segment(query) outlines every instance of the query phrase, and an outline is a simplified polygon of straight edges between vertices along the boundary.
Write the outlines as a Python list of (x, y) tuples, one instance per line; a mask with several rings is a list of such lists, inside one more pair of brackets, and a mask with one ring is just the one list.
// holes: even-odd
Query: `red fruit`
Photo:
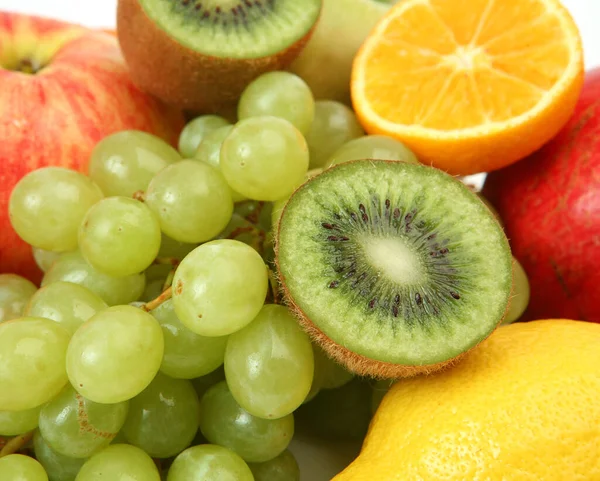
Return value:
[(530, 157), (509, 167), (490, 174), (486, 180), (483, 194), (494, 204), (504, 221), (515, 257), (521, 262), (529, 277), (531, 285), (531, 300), (525, 319), (566, 318), (600, 322), (600, 68), (587, 72), (581, 97), (570, 121), (552, 141)]
[(42, 276), (32, 257), (31, 248), (18, 238), (10, 225), (7, 206), (10, 193), (19, 179), (31, 170), (48, 165), (62, 166), (85, 171), (91, 150), (100, 139), (116, 131), (134, 129), (151, 132), (174, 144), (183, 125), (182, 113), (166, 106), (136, 88), (130, 79), (115, 36), (52, 20), (9, 13), (0, 12), (0, 273), (13, 272), (37, 281)]

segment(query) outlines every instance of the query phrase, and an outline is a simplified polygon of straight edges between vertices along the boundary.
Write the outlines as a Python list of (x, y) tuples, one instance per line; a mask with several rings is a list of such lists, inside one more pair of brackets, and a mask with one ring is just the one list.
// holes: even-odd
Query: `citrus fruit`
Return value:
[(360, 122), (368, 133), (389, 135), (405, 143), (422, 161), (454, 174), (465, 175), (497, 169), (515, 162), (536, 150), (553, 137), (570, 117), (581, 90), (583, 74), (582, 44), (578, 29), (570, 15), (558, 0), (403, 0), (391, 9), (376, 26), (364, 43), (354, 60), (351, 84), (352, 101)]
[(360, 455), (349, 467), (336, 477), (333, 481), (385, 481), (400, 480), (455, 481), (476, 480), (499, 481), (600, 479), (600, 405), (597, 401), (600, 390), (600, 325), (570, 320), (543, 320), (502, 326), (455, 367), (437, 374), (397, 381), (385, 396), (374, 417)]

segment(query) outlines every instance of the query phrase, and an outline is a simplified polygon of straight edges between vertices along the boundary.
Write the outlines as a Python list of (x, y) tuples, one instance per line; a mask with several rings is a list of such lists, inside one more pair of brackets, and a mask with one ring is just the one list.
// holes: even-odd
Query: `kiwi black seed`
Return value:
[(311, 337), (333, 357), (355, 373), (381, 378), (394, 378), (432, 372), (450, 364), (491, 334), (503, 319), (508, 306), (512, 282), (512, 257), (507, 239), (500, 225), (483, 202), (460, 181), (438, 169), (418, 164), (379, 160), (360, 160), (338, 165), (309, 180), (294, 193), (283, 210), (276, 238), (276, 260), (279, 276), (286, 299)]
[(319, 17), (322, 0), (119, 0), (117, 19), (118, 38), (133, 80), (142, 88), (169, 104), (202, 113), (227, 111), (237, 101), (244, 87), (252, 80), (264, 72), (283, 69), (301, 52)]

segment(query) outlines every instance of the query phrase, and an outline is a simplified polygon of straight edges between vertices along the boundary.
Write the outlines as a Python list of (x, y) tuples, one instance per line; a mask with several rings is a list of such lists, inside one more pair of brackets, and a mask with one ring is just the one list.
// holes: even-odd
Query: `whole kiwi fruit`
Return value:
[(498, 221), (478, 196), (457, 179), (433, 167), (400, 161), (358, 160), (335, 166), (314, 177), (298, 188), (285, 205), (278, 224), (276, 239), (276, 262), (280, 283), (287, 302), (311, 337), (331, 356), (353, 372), (378, 378), (395, 378), (433, 372), (451, 364), (490, 335), (501, 322), (508, 308), (512, 282), (512, 258), (508, 241)]
[(202, 113), (217, 113), (230, 111), (237, 101), (246, 85), (264, 72), (285, 69), (303, 49), (319, 17), (322, 0), (119, 0), (117, 14), (117, 32), (120, 45), (132, 78), (139, 87), (161, 99), (166, 103), (184, 109)]

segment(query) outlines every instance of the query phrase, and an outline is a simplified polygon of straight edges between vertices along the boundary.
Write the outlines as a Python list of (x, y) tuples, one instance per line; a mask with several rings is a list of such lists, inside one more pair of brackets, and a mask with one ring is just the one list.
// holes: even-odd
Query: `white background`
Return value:
[[(110, 27), (115, 25), (115, 11), (117, 0), (0, 0), (0, 9), (18, 11), (59, 18), (96, 27)], [(584, 43), (586, 64), (587, 68), (600, 65), (600, 0), (563, 0), (563, 2), (571, 12), (581, 31)]]
[[(94, 27), (114, 27), (115, 21), (115, 12), (117, 0), (0, 0), (0, 10), (11, 10), (57, 18)], [(293, 450), (302, 467), (302, 480), (307, 481), (327, 481), (347, 464), (354, 450), (353, 446), (329, 446), (296, 438), (293, 443)], [(600, 0), (562, 0), (571, 12), (580, 29), (584, 44), (586, 67), (600, 66)]]

